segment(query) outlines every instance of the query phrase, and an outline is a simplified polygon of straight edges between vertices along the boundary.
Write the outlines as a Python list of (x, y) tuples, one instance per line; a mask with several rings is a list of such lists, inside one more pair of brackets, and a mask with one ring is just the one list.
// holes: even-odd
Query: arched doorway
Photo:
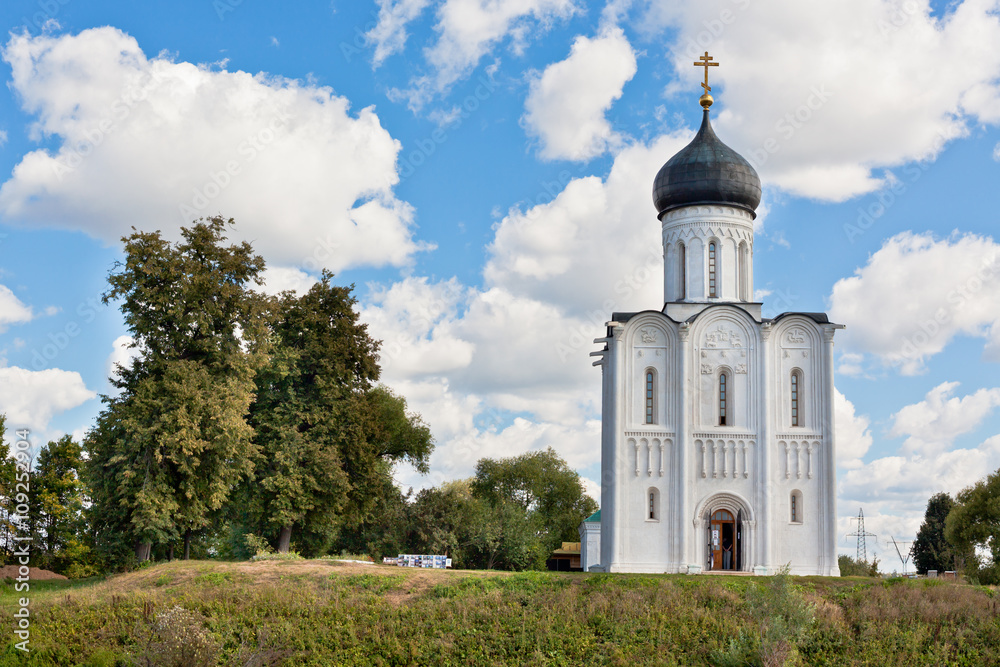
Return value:
[(703, 536), (698, 547), (698, 555), (705, 571), (749, 571), (755, 565), (754, 548), (754, 527), (756, 523), (753, 510), (747, 501), (737, 494), (728, 491), (707, 496), (696, 505), (695, 524), (697, 529)]

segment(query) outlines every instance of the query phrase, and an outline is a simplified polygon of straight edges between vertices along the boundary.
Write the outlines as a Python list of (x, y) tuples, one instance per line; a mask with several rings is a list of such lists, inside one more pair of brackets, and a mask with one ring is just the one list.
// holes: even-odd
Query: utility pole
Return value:
[(868, 563), (867, 559), (866, 536), (876, 537), (876, 534), (865, 531), (863, 508), (859, 508), (859, 514), (857, 518), (858, 523), (858, 527), (856, 531), (848, 534), (847, 537), (857, 537), (857, 554), (856, 559), (859, 563), (863, 562)]
[[(906, 565), (912, 553), (912, 542), (903, 542), (897, 543), (894, 537), (890, 537), (901, 561), (903, 570), (902, 573), (904, 577), (907, 574), (906, 569)], [(911, 545), (910, 549), (907, 550), (905, 558), (900, 550), (900, 543), (904, 545), (909, 544)]]

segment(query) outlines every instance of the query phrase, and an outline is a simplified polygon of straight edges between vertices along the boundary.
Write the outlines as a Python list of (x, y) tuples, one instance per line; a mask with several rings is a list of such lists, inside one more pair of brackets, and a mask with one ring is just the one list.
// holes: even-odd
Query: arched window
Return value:
[(686, 248), (683, 242), (680, 242), (678, 248), (679, 276), (679, 300), (683, 300), (686, 299)]
[(709, 243), (708, 250), (709, 288), (709, 297), (718, 297), (717, 280), (717, 243), (713, 241)]
[(651, 369), (647, 369), (645, 376), (645, 424), (655, 424), (654, 417), (655, 381), (655, 372)]
[(719, 426), (727, 426), (730, 422), (730, 398), (729, 377), (727, 372), (724, 371), (719, 374)]
[(796, 490), (791, 493), (790, 500), (790, 522), (795, 523), (803, 523), (802, 510), (802, 496), (800, 491)]
[(800, 369), (796, 369), (791, 372), (790, 385), (791, 421), (791, 425), (795, 427), (803, 426), (804, 424), (801, 408), (801, 400), (802, 373)]
[(659, 519), (659, 511), (658, 507), (659, 499), (658, 489), (650, 488), (647, 496), (648, 506), (647, 519), (655, 521)]

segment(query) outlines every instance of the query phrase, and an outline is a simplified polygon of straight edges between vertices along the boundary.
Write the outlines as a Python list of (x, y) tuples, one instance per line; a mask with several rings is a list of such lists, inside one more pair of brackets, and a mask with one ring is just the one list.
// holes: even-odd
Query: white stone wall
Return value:
[[(668, 302), (677, 291), (681, 274), (675, 262), (678, 242), (685, 242), (687, 258), (687, 300), (710, 304), (691, 311), (690, 321), (678, 322), (657, 311), (645, 311), (622, 323), (614, 323), (596, 355), (603, 374), (602, 475), (602, 517), (599, 542), (600, 564), (605, 571), (684, 572), (708, 565), (708, 516), (717, 509), (727, 509), (742, 519), (743, 570), (772, 573), (787, 565), (794, 574), (839, 574), (836, 564), (833, 428), (832, 337), (837, 325), (821, 324), (804, 315), (794, 314), (767, 321), (759, 320), (759, 309), (738, 304), (740, 293), (752, 294), (752, 221), (746, 212), (720, 207), (693, 207), (672, 212), (664, 218), (665, 290)], [(719, 242), (721, 299), (706, 299), (705, 254), (709, 238)], [(791, 425), (790, 377), (793, 371), (801, 372), (800, 403), (802, 425)], [(729, 412), (726, 425), (719, 424), (718, 385), (720, 372), (727, 372)], [(645, 423), (646, 371), (655, 372), (654, 423)], [(794, 492), (800, 500), (801, 521), (791, 521), (790, 501)], [(654, 513), (649, 517), (649, 493), (654, 493)], [(746, 259), (739, 261), (741, 244), (748, 250)]]

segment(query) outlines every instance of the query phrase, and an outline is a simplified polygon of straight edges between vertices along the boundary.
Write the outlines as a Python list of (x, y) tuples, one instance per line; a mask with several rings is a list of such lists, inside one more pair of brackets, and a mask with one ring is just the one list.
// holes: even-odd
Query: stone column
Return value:
[(825, 375), (824, 392), (825, 407), (823, 418), (825, 425), (821, 446), (823, 451), (822, 465), (825, 469), (820, 472), (824, 490), (824, 506), (826, 522), (823, 544), (823, 557), (827, 562), (820, 562), (820, 571), (833, 576), (839, 576), (836, 549), (836, 478), (834, 396), (834, 335), (838, 325), (827, 325), (824, 329), (824, 371)]
[(773, 357), (770, 340), (771, 332), (771, 323), (766, 323), (761, 327), (762, 353), (757, 358), (764, 358), (760, 374), (762, 399), (759, 420), (760, 427), (758, 448), (759, 456), (759, 464), (756, 472), (757, 486), (759, 533), (760, 549), (759, 558), (756, 564), (764, 566), (769, 572), (771, 567), (771, 514), (772, 474), (770, 453), (773, 436), (772, 418), (773, 414), (773, 392), (771, 366)]
[(676, 531), (676, 554), (675, 559), (681, 571), (686, 571), (686, 566), (693, 562), (689, 554), (687, 537), (688, 531), (688, 498), (689, 480), (696, 472), (689, 466), (688, 449), (692, 444), (689, 436), (688, 417), (689, 405), (693, 402), (690, 398), (691, 387), (690, 368), (691, 345), (690, 340), (690, 326), (686, 323), (680, 323), (678, 331), (680, 342), (681, 369), (679, 390), (677, 394), (678, 407), (677, 412), (676, 453), (676, 466), (673, 477), (677, 480), (676, 515), (675, 521)]

